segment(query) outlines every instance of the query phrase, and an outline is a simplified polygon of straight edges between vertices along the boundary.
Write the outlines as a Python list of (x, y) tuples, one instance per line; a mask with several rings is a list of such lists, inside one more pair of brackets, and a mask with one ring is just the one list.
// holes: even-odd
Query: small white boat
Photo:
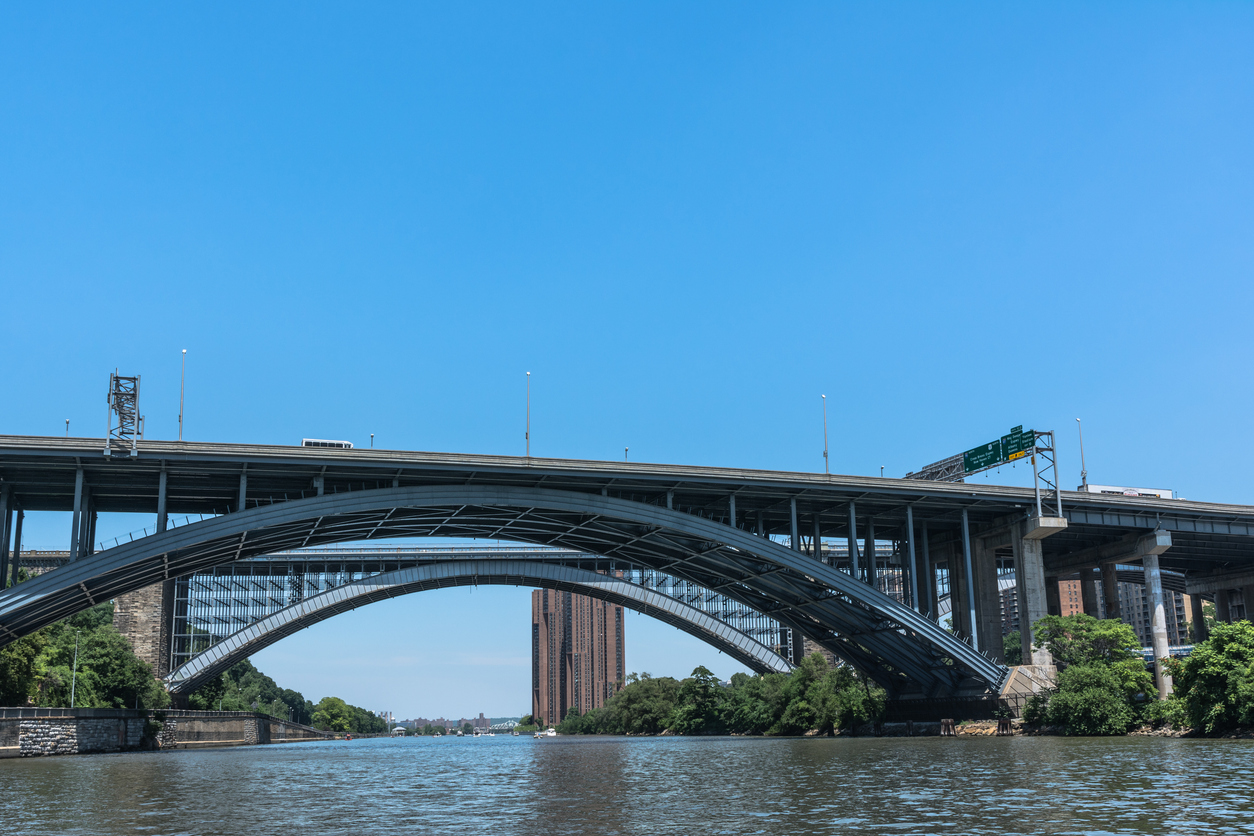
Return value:
[(545, 733), (545, 737), (556, 737), (557, 735), (555, 728), (549, 727)]

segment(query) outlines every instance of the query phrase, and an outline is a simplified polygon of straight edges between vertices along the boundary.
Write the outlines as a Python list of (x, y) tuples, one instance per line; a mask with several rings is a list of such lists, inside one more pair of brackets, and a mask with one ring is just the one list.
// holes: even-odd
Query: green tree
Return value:
[(1021, 643), (1022, 640), (1020, 631), (1016, 630), (1005, 635), (1003, 639), (1004, 652), (1003, 656), (1005, 664), (1009, 666), (1019, 665), (1023, 664), (1022, 648)]
[(1084, 614), (1070, 616), (1048, 616), (1034, 623), (1033, 630), (1039, 644), (1049, 650), (1061, 668), (1056, 691), (1033, 696), (1025, 708), (1025, 720), (1030, 723), (1060, 726), (1069, 735), (1122, 735), (1137, 723), (1154, 690), (1153, 681), (1139, 653), (1139, 644), (1131, 627), (1117, 620), (1100, 620)]
[(669, 721), (669, 728), (676, 733), (686, 735), (719, 733), (723, 731), (722, 688), (717, 677), (703, 665), (693, 669), (692, 675), (681, 682), (675, 708)]
[(0, 705), (21, 707), (26, 704), (35, 693), (37, 678), (37, 660), (47, 645), (47, 639), (41, 631), (19, 639), (0, 649)]
[(1068, 735), (1095, 736), (1125, 734), (1137, 721), (1137, 715), (1125, 693), (1123, 681), (1110, 666), (1099, 663), (1071, 665), (1060, 673), (1058, 689), (1050, 698), (1043, 709), (1045, 722), (1062, 727)]
[(1098, 662), (1109, 663), (1139, 656), (1140, 645), (1131, 627), (1116, 619), (1099, 620), (1084, 613), (1068, 616), (1047, 616), (1037, 621), (1033, 626), (1037, 647), (1046, 647), (1060, 667)]
[(72, 701), (76, 707), (131, 708), (162, 708), (169, 704), (169, 698), (161, 684), (154, 676), (151, 666), (136, 657), (130, 643), (112, 627), (113, 608), (111, 602), (96, 606), (42, 629), (39, 633), (46, 642), (35, 661), (35, 691), (38, 705), (68, 707)]
[(1189, 725), (1206, 734), (1217, 734), (1239, 727), (1254, 726), (1254, 625), (1247, 621), (1215, 624), (1208, 640), (1195, 646), (1189, 657), (1171, 664), (1177, 698), (1182, 701)]
[(351, 731), (352, 719), (349, 707), (345, 701), (336, 697), (324, 697), (317, 705), (313, 714), (313, 725), (320, 729), (338, 732), (346, 732)]

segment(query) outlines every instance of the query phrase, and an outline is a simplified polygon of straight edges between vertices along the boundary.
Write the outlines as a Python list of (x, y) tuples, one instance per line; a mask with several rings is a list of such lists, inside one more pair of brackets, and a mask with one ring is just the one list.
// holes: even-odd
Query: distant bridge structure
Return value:
[[(71, 511), (68, 564), (0, 593), (0, 642), (7, 642), (93, 604), (160, 584), (163, 607), (180, 578), (277, 552), (355, 542), (428, 536), (496, 540), (555, 547), (683, 580), (775, 620), (789, 636), (794, 662), (805, 637), (862, 670), (896, 697), (951, 695), (998, 688), (1003, 679), (998, 564), (1011, 562), (1022, 615), (1030, 622), (1055, 608), (1057, 577), (1079, 572), (1086, 588), (1118, 565), (1142, 564), (1150, 599), (1162, 600), (1162, 569), (1183, 573), (1189, 590), (1215, 598), (1222, 617), (1232, 617), (1254, 594), (1254, 507), (1065, 491), (1055, 516), (1039, 516), (1032, 489), (946, 482), (629, 463), (383, 451), (140, 441), (126, 455), (105, 455), (105, 439), (0, 437), (0, 572), (27, 511)], [(100, 511), (156, 515), (153, 531), (95, 552), (94, 521)], [(934, 622), (940, 581), (946, 577), (955, 597), (954, 620), (964, 642)], [(884, 577), (901, 578), (899, 595), (884, 594)], [(174, 515), (205, 517), (171, 529)], [(1025, 658), (1034, 652), (1025, 634)]]

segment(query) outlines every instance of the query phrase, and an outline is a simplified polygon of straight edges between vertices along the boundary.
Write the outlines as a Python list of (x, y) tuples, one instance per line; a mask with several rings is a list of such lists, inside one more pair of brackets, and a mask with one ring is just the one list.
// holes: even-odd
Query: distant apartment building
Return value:
[(1059, 593), (1060, 615), (1069, 616), (1083, 613), (1082, 587), (1080, 579), (1058, 581)]
[(622, 607), (570, 592), (551, 590), (534, 590), (532, 594), (532, 715), (549, 724), (560, 722), (574, 708), (581, 714), (603, 706), (625, 680), (624, 611)]

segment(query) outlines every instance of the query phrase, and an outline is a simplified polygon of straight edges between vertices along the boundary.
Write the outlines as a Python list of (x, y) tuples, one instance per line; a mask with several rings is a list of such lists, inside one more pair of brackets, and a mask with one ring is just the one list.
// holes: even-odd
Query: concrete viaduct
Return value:
[[(18, 548), (25, 511), (70, 511), (68, 564), (0, 593), (0, 643), (9, 641), (96, 603), (207, 569), (287, 549), (389, 538), (430, 536), (497, 539), (573, 550), (603, 559), (602, 573), (619, 564), (661, 571), (724, 595), (828, 649), (881, 683), (893, 697), (958, 695), (998, 688), (1004, 679), (997, 562), (1013, 561), (1022, 617), (1029, 623), (1057, 607), (1056, 577), (1077, 572), (1094, 601), (1098, 572), (1113, 575), (1116, 565), (1141, 564), (1154, 610), (1155, 655), (1167, 654), (1161, 570), (1184, 573), (1189, 591), (1215, 597), (1221, 617), (1233, 615), (1233, 600), (1254, 600), (1254, 507), (1065, 492), (1052, 516), (1038, 515), (1033, 490), (972, 484), (647, 464), (385, 451), (149, 441), (107, 454), (104, 440), (0, 436), (0, 570), (14, 572), (9, 550)], [(141, 513), (152, 530), (98, 551), (93, 547), (97, 513)], [(960, 640), (933, 621), (939, 572), (947, 573)], [(907, 580), (899, 597), (875, 588), (886, 567), (876, 543), (892, 542), (891, 569)], [(1049, 664), (1024, 631), (1025, 658)], [(204, 517), (176, 527), (170, 523), (185, 515)]]

